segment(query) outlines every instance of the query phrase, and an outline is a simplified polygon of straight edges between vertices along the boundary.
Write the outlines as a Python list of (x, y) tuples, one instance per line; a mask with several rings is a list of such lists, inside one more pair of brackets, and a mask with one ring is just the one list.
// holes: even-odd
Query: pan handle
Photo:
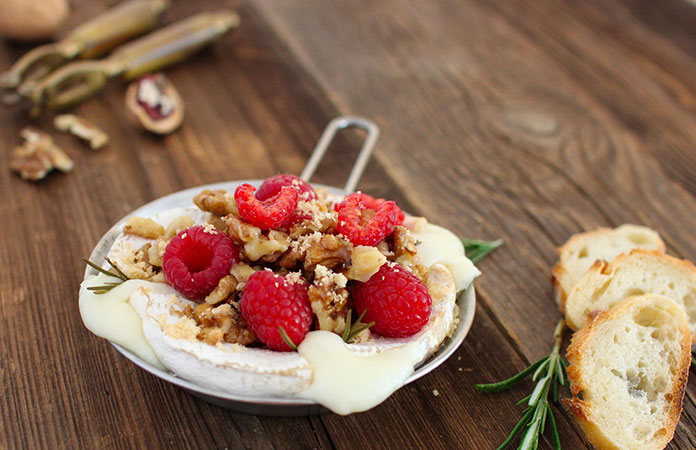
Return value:
[(323, 157), (338, 131), (347, 128), (359, 128), (367, 132), (364, 142), (355, 163), (352, 168), (343, 190), (347, 193), (352, 193), (355, 189), (363, 173), (369, 159), (375, 147), (380, 134), (379, 127), (372, 121), (365, 118), (354, 116), (341, 116), (334, 119), (328, 124), (301, 174), (300, 178), (307, 182), (311, 179)]

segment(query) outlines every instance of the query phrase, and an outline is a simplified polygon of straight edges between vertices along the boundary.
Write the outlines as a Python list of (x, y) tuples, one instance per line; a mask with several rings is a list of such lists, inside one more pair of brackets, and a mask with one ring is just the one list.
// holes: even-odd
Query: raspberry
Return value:
[(316, 193), (311, 185), (305, 181), (293, 175), (287, 174), (280, 174), (266, 179), (260, 186), (255, 195), (258, 200), (266, 200), (278, 194), (283, 186), (291, 186), (295, 188), (301, 196), (306, 193), (306, 201), (314, 200), (318, 198)]
[(356, 311), (361, 314), (365, 311), (363, 322), (375, 322), (371, 329), (382, 336), (391, 337), (405, 337), (413, 335), (422, 329), (428, 322), (431, 312), (432, 299), (424, 283), (415, 276), (399, 265), (386, 263), (366, 282), (357, 284), (353, 287), (352, 294)]
[(282, 225), (292, 216), (296, 209), (298, 203), (299, 193), (297, 189), (289, 186), (283, 186), (278, 194), (264, 200), (257, 199), (253, 194), (256, 189), (252, 186), (248, 184), (243, 184), (237, 188), (234, 195), (240, 217), (246, 222), (263, 230), (268, 230), (275, 229)]
[[(360, 197), (364, 203), (366, 208), (376, 210), (387, 200), (375, 198), (365, 193), (358, 192), (354, 194), (361, 196)], [(396, 208), (397, 212), (397, 216), (396, 225), (402, 225), (405, 218), (405, 214), (397, 205)], [(338, 211), (338, 203), (334, 207), (335, 210)]]
[(377, 207), (373, 202), (370, 206), (376, 206), (376, 209), (369, 208), (364, 198), (374, 199), (361, 193), (355, 193), (347, 196), (336, 207), (338, 214), (338, 223), (337, 228), (339, 232), (344, 235), (355, 245), (375, 246), (393, 232), (397, 219), (397, 207), (394, 201), (382, 201)]
[(292, 282), (283, 276), (275, 274), (269, 270), (262, 270), (253, 274), (246, 283), (240, 305), (243, 317), (251, 329), (265, 345), (271, 349), (281, 351), (288, 351), (292, 349), (282, 339), (278, 327), (282, 327), (295, 345), (299, 345), (310, 330), (312, 319), (312, 312), (308, 296), (308, 287), (306, 282)]
[(228, 236), (202, 226), (195, 226), (182, 231), (175, 236), (166, 247), (163, 257), (163, 269), (165, 280), (188, 299), (199, 302), (205, 298), (218, 284), (221, 278), (228, 274), (231, 266), (239, 261), (239, 250)]
[[(255, 193), (256, 198), (260, 200), (265, 200), (278, 194), (283, 186), (289, 186), (293, 187), (298, 191), (300, 199), (306, 201), (316, 200), (318, 197), (312, 186), (305, 181), (293, 175), (287, 174), (280, 174), (266, 179)], [(297, 210), (280, 226), (285, 227), (289, 227), (303, 220), (313, 218), (306, 213)]]

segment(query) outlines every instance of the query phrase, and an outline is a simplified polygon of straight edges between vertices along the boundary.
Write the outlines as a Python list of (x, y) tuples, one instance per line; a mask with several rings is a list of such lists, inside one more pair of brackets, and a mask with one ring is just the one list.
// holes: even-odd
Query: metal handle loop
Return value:
[(334, 119), (328, 124), (301, 174), (300, 178), (307, 182), (311, 179), (323, 157), (338, 131), (347, 128), (356, 127), (366, 131), (367, 135), (355, 163), (352, 168), (349, 176), (344, 187), (344, 191), (351, 194), (355, 189), (363, 173), (370, 156), (375, 148), (380, 133), (379, 128), (374, 122), (365, 118), (354, 116), (341, 116)]

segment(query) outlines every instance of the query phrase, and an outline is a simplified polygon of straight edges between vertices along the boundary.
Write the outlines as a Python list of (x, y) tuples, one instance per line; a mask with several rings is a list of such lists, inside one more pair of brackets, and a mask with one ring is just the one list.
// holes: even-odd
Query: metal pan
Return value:
[[(135, 364), (151, 374), (180, 387), (194, 395), (219, 406), (246, 413), (273, 416), (301, 416), (328, 412), (326, 408), (312, 401), (294, 398), (272, 398), (234, 395), (213, 391), (154, 367), (119, 345), (111, 343), (120, 353)], [(367, 131), (367, 137), (346, 184), (343, 189), (317, 184), (313, 186), (326, 188), (330, 193), (343, 196), (354, 190), (376, 143), (379, 133), (377, 126), (369, 120), (355, 117), (338, 117), (328, 125), (301, 175), (304, 180), (309, 181), (336, 132), (344, 128), (357, 127)], [(233, 192), (241, 184), (248, 183), (258, 187), (264, 180), (239, 180), (205, 185), (187, 189), (162, 197), (141, 207), (124, 217), (111, 227), (98, 243), (90, 256), (90, 261), (103, 261), (117, 237), (122, 233), (124, 223), (132, 216), (149, 217), (169, 209), (194, 206), (192, 202), (193, 197), (203, 189), (223, 189)], [(412, 382), (431, 372), (453, 354), (462, 343), (472, 324), (475, 311), (475, 294), (472, 286), (458, 296), (459, 320), (454, 333), (445, 340), (437, 351), (417, 367), (406, 383)], [(97, 273), (94, 269), (87, 267), (84, 277)]]

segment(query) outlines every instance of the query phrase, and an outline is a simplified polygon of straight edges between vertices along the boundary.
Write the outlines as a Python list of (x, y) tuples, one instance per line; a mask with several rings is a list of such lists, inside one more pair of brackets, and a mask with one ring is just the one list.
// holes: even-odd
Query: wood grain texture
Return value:
[[(112, 137), (108, 147), (94, 153), (69, 136), (54, 134), (77, 163), (73, 174), (53, 174), (39, 184), (26, 183), (7, 170), (0, 170), (0, 214), (4, 219), (0, 239), (0, 448), (482, 448), (496, 448), (516, 422), (520, 409), (514, 405), (527, 389), (497, 394), (480, 394), (471, 385), (507, 377), (549, 351), (549, 337), (557, 319), (548, 278), (557, 247), (576, 231), (627, 222), (644, 223), (661, 231), (672, 253), (696, 261), (696, 181), (696, 105), (694, 8), (683, 0), (598, 2), (414, 1), (306, 0), (286, 2), (254, 0), (223, 2), (242, 14), (241, 31), (166, 72), (188, 105), (183, 129), (166, 138), (152, 138), (131, 125), (123, 109), (124, 86), (117, 84), (74, 110), (100, 124)], [(505, 239), (506, 245), (480, 264), (484, 274), (477, 282), (479, 304), (475, 324), (464, 345), (438, 370), (401, 390), (372, 411), (347, 417), (327, 415), (297, 418), (260, 417), (231, 412), (206, 403), (141, 371), (84, 328), (75, 302), (83, 268), (80, 260), (115, 221), (141, 204), (183, 188), (225, 180), (261, 178), (280, 172), (299, 172), (326, 123), (339, 114), (360, 114), (377, 120), (384, 134), (359, 188), (377, 195), (396, 199), (405, 209), (471, 237)], [(357, 134), (345, 133), (320, 168), (316, 181), (342, 185), (359, 141)], [(696, 447), (696, 387), (688, 385), (684, 413), (670, 448), (688, 449)], [(0, 109), (1, 166), (7, 167), (8, 153), (28, 119), (20, 110)], [(201, 10), (220, 8), (220, 2), (178, 0), (164, 18), (169, 22)], [(564, 448), (586, 448), (576, 426), (564, 411), (557, 411)], [(115, 2), (80, 0), (71, 19), (72, 25)], [(6, 67), (29, 47), (0, 44), (0, 66)], [(34, 123), (50, 131), (50, 116)]]

